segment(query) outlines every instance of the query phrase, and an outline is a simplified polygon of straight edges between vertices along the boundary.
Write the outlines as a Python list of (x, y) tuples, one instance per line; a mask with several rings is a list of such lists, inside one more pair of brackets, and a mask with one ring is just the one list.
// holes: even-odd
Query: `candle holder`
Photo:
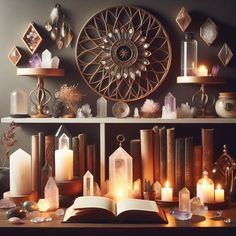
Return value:
[(225, 83), (225, 79), (211, 76), (181, 76), (177, 77), (177, 83), (185, 83), (196, 84), (200, 84), (200, 89), (192, 96), (192, 100), (193, 104), (197, 109), (198, 110), (197, 115), (199, 117), (205, 117), (212, 116), (211, 113), (211, 109), (212, 109), (214, 105), (216, 100), (214, 96), (209, 97), (211, 96), (207, 93), (206, 89), (206, 85), (212, 85), (221, 84)]
[(17, 75), (26, 76), (33, 76), (37, 77), (37, 84), (35, 88), (36, 89), (31, 90), (30, 93), (30, 100), (33, 105), (35, 108), (35, 114), (31, 115), (31, 117), (36, 118), (43, 118), (50, 117), (49, 112), (50, 111), (45, 108), (47, 108), (46, 104), (47, 105), (51, 99), (52, 96), (50, 92), (44, 86), (44, 78), (47, 77), (55, 77), (64, 76), (64, 69), (46, 68), (18, 68), (17, 71)]

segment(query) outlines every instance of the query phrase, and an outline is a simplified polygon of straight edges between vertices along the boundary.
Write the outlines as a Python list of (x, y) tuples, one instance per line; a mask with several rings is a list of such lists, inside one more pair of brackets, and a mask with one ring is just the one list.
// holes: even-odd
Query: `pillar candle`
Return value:
[(164, 201), (172, 201), (173, 199), (173, 190), (170, 186), (169, 188), (169, 184), (167, 180), (166, 183), (165, 188), (164, 186), (161, 190), (161, 200)]
[(215, 201), (218, 202), (224, 202), (224, 189), (221, 189), (221, 185), (219, 184), (215, 190)]
[(55, 153), (55, 177), (56, 181), (65, 181), (72, 180), (73, 178), (73, 151), (69, 149), (64, 149), (60, 150), (56, 150)]
[(214, 202), (214, 186), (213, 184), (209, 184), (206, 182), (205, 182), (201, 184), (197, 184), (197, 197), (199, 197), (203, 202), (204, 203), (210, 203)]
[(10, 190), (11, 196), (29, 195), (32, 191), (32, 183), (31, 162), (31, 156), (27, 153), (21, 149), (19, 149), (10, 155)]

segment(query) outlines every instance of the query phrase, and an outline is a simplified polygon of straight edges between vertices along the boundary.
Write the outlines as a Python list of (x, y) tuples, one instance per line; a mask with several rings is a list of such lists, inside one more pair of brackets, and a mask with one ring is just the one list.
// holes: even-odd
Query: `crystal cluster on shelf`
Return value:
[(22, 56), (18, 48), (16, 46), (14, 47), (13, 47), (8, 56), (9, 60), (15, 65), (17, 65), (22, 57)]
[(36, 50), (37, 50), (40, 45), (42, 41), (42, 38), (39, 33), (36, 29), (34, 25), (34, 23), (30, 23), (27, 29), (22, 38), (23, 41), (28, 49), (31, 53), (32, 54), (34, 54)]
[(227, 66), (228, 64), (231, 60), (233, 56), (233, 53), (227, 44), (228, 43), (224, 43), (218, 54), (218, 56), (220, 60), (224, 66)]
[(192, 19), (188, 12), (185, 8), (186, 7), (182, 7), (178, 14), (176, 18), (176, 21), (179, 26), (183, 32), (186, 30), (190, 23), (191, 23)]
[(40, 57), (38, 53), (34, 54), (29, 61), (29, 63), (30, 67), (35, 68), (56, 68), (56, 70), (59, 66), (60, 59), (56, 56), (55, 56), (52, 58), (51, 52), (47, 49), (45, 49), (42, 53), (42, 58)]
[(198, 197), (193, 197), (190, 201), (190, 203), (191, 211), (193, 215), (198, 215), (203, 216), (207, 213), (208, 209), (208, 207), (204, 205), (200, 198)]
[(86, 104), (82, 106), (83, 107), (78, 108), (77, 112), (77, 116), (75, 117), (82, 118), (87, 118), (92, 117), (91, 109), (89, 104)]
[(169, 92), (165, 97), (164, 102), (164, 106), (162, 108), (162, 118), (165, 119), (175, 119), (177, 117), (176, 108), (176, 98)]
[(160, 104), (157, 102), (155, 102), (151, 99), (146, 99), (144, 103), (141, 107), (142, 118), (143, 117), (148, 118), (157, 117), (159, 112), (160, 112)]
[(179, 106), (181, 107), (177, 107), (177, 118), (190, 118), (194, 117), (194, 116), (196, 113), (196, 108), (192, 107), (190, 107), (190, 106), (187, 101), (185, 104), (183, 103)]
[(209, 18), (201, 25), (200, 30), (200, 35), (202, 39), (203, 39), (208, 46), (212, 46), (210, 45), (214, 42), (218, 35), (218, 28), (217, 26), (211, 18)]

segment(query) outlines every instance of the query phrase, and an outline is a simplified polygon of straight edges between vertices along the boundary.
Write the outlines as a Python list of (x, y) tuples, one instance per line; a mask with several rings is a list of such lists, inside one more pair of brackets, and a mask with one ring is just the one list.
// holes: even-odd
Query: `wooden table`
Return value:
[(202, 236), (217, 235), (215, 236), (224, 235), (236, 235), (236, 207), (223, 210), (223, 217), (231, 217), (232, 223), (230, 224), (225, 224), (223, 220), (215, 220), (211, 219), (214, 215), (214, 211), (209, 211), (204, 219), (203, 217), (195, 217), (188, 221), (183, 221), (175, 220), (174, 217), (169, 214), (169, 209), (165, 209), (169, 223), (167, 224), (119, 224), (115, 223), (111, 224), (101, 224), (69, 223), (61, 223), (61, 219), (54, 220), (50, 222), (40, 223), (39, 224), (31, 223), (27, 218), (24, 225), (13, 225), (8, 222), (5, 215), (5, 211), (1, 210), (0, 213), (0, 236), (15, 236), (19, 235), (26, 236), (59, 236), (63, 235), (68, 236), (76, 235), (87, 236), (99, 235), (104, 236), (108, 235), (112, 236), (119, 235), (125, 236), (138, 235), (152, 236), (150, 235), (165, 236), (186, 236)]

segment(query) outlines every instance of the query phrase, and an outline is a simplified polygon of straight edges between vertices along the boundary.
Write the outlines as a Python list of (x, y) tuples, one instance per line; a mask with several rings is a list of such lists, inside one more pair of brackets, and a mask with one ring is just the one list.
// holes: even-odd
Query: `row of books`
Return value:
[(174, 193), (177, 194), (180, 189), (185, 186), (190, 190), (192, 194), (194, 193), (197, 180), (201, 178), (204, 170), (208, 171), (211, 178), (212, 168), (213, 170), (213, 143), (214, 129), (209, 129), (201, 128), (201, 144), (196, 144), (193, 136), (185, 137), (179, 137), (176, 135), (175, 128), (169, 128), (156, 126), (151, 129), (140, 130), (140, 139), (132, 140), (130, 142), (130, 154), (133, 158), (133, 165), (134, 169), (133, 174), (134, 180), (140, 178), (141, 178), (144, 185), (144, 179), (152, 181), (150, 182), (159, 181), (163, 186), (168, 179), (170, 186), (174, 188)]

